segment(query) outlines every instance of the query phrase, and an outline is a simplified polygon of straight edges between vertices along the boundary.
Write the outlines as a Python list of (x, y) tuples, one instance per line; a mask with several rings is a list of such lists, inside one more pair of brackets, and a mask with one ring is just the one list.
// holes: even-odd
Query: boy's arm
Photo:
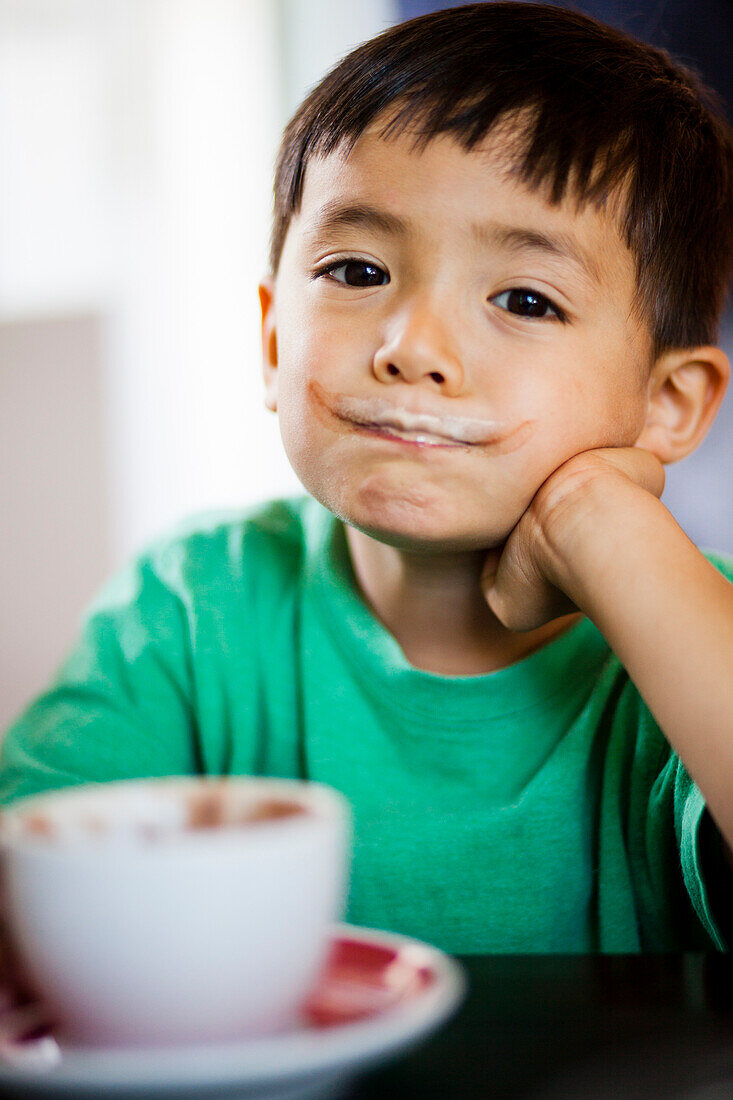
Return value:
[(664, 485), (664, 468), (652, 454), (636, 447), (590, 451), (572, 458), (546, 481), (502, 549), (489, 554), (483, 586), (487, 601), (500, 620), (512, 630), (529, 630), (578, 607), (595, 623), (628, 672), (661, 729), (701, 791), (726, 844), (729, 863), (733, 866), (733, 586), (695, 547), (659, 499)]

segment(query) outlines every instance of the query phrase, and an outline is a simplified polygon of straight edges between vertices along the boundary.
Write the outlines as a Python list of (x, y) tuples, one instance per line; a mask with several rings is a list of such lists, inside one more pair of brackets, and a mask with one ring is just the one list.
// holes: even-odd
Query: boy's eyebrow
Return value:
[(523, 227), (506, 225), (498, 223), (488, 223), (472, 225), (473, 235), (482, 243), (492, 246), (501, 246), (517, 251), (539, 251), (569, 259), (581, 268), (594, 284), (600, 286), (603, 282), (601, 271), (596, 261), (589, 251), (583, 248), (575, 238), (561, 231), (547, 232)]
[(410, 234), (410, 224), (398, 216), (371, 206), (359, 203), (354, 204), (334, 201), (326, 203), (308, 228), (313, 236), (342, 228), (360, 228), (371, 229), (388, 235), (404, 237)]
[[(601, 285), (603, 281), (600, 269), (593, 256), (570, 235), (559, 231), (550, 233), (521, 226), (515, 226), (494, 222), (474, 223), (471, 227), (472, 234), (478, 242), (489, 247), (502, 247), (515, 251), (528, 251), (543, 252), (569, 259), (579, 266), (595, 284)], [(334, 201), (325, 204), (307, 229), (314, 236), (343, 228), (365, 228), (388, 235), (404, 238), (414, 231), (409, 222), (399, 216), (366, 204)]]

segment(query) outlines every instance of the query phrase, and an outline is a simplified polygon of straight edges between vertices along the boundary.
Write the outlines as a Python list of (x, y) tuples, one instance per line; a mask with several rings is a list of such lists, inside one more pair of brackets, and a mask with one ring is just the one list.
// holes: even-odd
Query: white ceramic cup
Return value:
[(245, 1035), (269, 1033), (291, 1025), (326, 960), (331, 925), (342, 917), (347, 885), (351, 825), (348, 804), (340, 794), (320, 784), (250, 778), (211, 779), (174, 778), (108, 783), (68, 789), (20, 801), (0, 814), (0, 846), (6, 919), (13, 946), (29, 983), (50, 1007), (69, 1041), (99, 1045), (159, 1044), (236, 1039)]

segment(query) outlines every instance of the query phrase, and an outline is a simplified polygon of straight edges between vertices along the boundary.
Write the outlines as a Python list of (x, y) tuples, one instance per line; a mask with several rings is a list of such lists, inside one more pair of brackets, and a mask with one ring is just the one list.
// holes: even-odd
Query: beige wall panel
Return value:
[(103, 391), (102, 332), (100, 320), (91, 316), (0, 324), (0, 730), (51, 677), (75, 636), (82, 610), (110, 569)]

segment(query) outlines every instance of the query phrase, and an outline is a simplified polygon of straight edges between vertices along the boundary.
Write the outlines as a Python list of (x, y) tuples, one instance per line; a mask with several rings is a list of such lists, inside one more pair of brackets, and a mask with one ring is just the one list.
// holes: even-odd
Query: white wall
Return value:
[(305, 90), (349, 47), (387, 25), (390, 5), (324, 0), (39, 0), (0, 0), (0, 322), (67, 313), (100, 313), (107, 333), (105, 383), (110, 479), (110, 535), (114, 562), (123, 561), (150, 537), (193, 510), (245, 503), (300, 488), (283, 455), (275, 419), (262, 405), (256, 284), (266, 265), (273, 161), (282, 124)]
[(110, 343), (110, 418), (116, 521), (113, 542), (122, 558), (185, 513), (213, 506), (242, 503), (296, 488), (282, 453), (275, 420), (262, 409), (256, 284), (265, 264), (271, 168), (277, 133), (277, 45), (272, 5), (263, 0), (156, 0), (137, 10), (136, 25), (118, 54), (119, 71), (112, 110), (121, 126), (123, 141), (117, 147), (114, 228), (120, 275)]
[(293, 113), (305, 95), (338, 60), (359, 44), (386, 29), (398, 20), (398, 0), (278, 0), (278, 15), (281, 56), (281, 107), (283, 124)]

